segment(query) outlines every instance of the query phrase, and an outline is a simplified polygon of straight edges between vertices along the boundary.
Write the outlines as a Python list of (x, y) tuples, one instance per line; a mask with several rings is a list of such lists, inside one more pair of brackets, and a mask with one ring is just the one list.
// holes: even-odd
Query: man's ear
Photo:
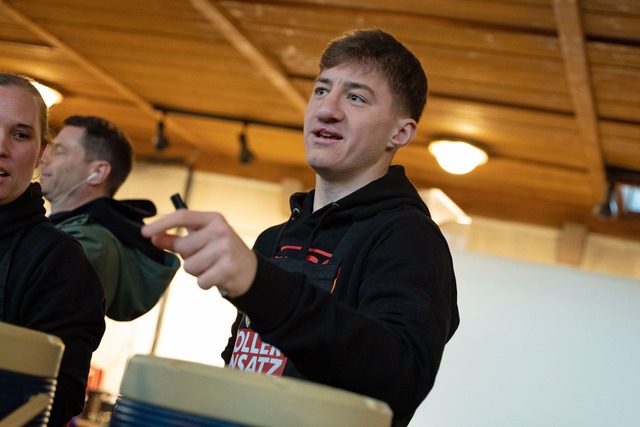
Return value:
[(105, 182), (110, 174), (111, 170), (111, 166), (109, 162), (105, 161), (95, 161), (92, 166), (94, 171), (90, 174), (93, 176), (89, 181), (90, 183), (95, 184), (99, 184)]
[(410, 118), (402, 119), (398, 122), (398, 126), (389, 143), (389, 148), (400, 148), (408, 144), (415, 138), (417, 130), (417, 124), (415, 120)]

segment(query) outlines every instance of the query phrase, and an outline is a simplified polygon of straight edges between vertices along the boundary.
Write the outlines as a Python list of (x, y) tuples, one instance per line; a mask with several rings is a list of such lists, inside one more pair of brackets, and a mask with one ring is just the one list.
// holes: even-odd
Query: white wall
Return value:
[[(640, 329), (640, 243), (589, 235), (581, 265), (576, 268), (554, 266), (558, 230), (475, 218), (471, 226), (444, 225), (443, 229), (453, 248), (459, 287), (462, 325), (447, 348), (435, 388), (419, 410), (411, 426), (545, 426), (568, 425), (593, 426), (628, 426), (639, 417), (630, 402), (639, 395), (640, 374), (634, 363), (640, 359), (638, 340)], [(93, 360), (94, 365), (105, 370), (103, 389), (117, 394), (127, 357), (136, 353), (149, 353), (155, 341), (157, 355), (221, 366), (222, 362), (219, 355), (226, 343), (235, 309), (215, 292), (200, 290), (191, 276), (180, 272), (170, 287), (159, 334), (155, 337), (161, 305), (134, 322), (108, 322), (107, 332)], [(189, 205), (192, 209), (221, 211), (249, 246), (263, 228), (286, 220), (282, 188), (276, 184), (196, 172)], [(184, 193), (185, 170), (173, 168), (144, 166), (136, 169), (116, 198), (149, 198), (155, 202), (161, 215), (173, 210), (168, 197), (175, 192)]]
[(535, 427), (554, 426), (609, 427), (637, 426), (640, 418), (640, 364), (640, 281), (590, 273), (569, 268), (548, 266), (484, 255), (456, 252), (454, 256), (459, 284), (459, 305), (462, 319), (460, 328), (447, 347), (435, 387), (412, 421), (411, 426), (448, 427), (498, 427), (502, 426)]

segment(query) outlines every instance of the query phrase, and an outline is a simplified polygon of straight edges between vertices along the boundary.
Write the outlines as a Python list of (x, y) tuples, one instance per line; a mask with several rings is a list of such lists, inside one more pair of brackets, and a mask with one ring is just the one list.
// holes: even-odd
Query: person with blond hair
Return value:
[(105, 331), (104, 308), (105, 297), (100, 280), (78, 241), (66, 233), (56, 229), (47, 219), (40, 184), (32, 181), (42, 153), (51, 139), (47, 121), (47, 106), (29, 78), (9, 73), (0, 73), (0, 321), (58, 336), (65, 345), (57, 379), (56, 389), (48, 425), (52, 427), (62, 427), (74, 416), (82, 412), (85, 400), (85, 393), (92, 354), (97, 348)]

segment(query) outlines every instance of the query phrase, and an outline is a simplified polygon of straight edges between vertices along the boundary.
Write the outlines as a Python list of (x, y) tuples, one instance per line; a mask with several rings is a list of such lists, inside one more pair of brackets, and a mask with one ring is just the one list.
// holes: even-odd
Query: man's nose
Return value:
[(335, 92), (331, 92), (324, 97), (323, 97), (317, 110), (317, 115), (319, 119), (326, 121), (337, 121), (342, 119), (344, 113), (341, 101), (342, 101), (341, 97)]
[(0, 154), (5, 155), (8, 153), (8, 149), (7, 142), (9, 139), (9, 135), (4, 131), (0, 131)]

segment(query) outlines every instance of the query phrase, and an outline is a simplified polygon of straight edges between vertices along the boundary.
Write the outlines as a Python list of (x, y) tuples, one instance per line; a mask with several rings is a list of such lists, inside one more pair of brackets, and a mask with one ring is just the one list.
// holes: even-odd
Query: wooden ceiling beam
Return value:
[[(116, 78), (104, 70), (92, 61), (77, 51), (47, 30), (26, 16), (3, 0), (0, 0), (0, 10), (17, 22), (21, 24), (34, 34), (39, 37), (44, 41), (66, 55), (73, 61), (85, 70), (95, 76), (101, 81), (112, 88), (125, 99), (131, 102), (135, 107), (155, 120), (159, 120), (161, 116), (161, 112), (155, 109), (154, 106)], [(171, 129), (191, 144), (197, 147), (201, 143), (202, 139), (188, 131), (173, 120), (166, 117), (165, 123), (171, 126)]]
[(49, 44), (57, 48), (86, 70), (114, 89), (125, 98), (132, 102), (143, 111), (151, 114), (155, 117), (159, 117), (159, 113), (154, 110), (152, 105), (138, 95), (133, 91), (111, 75), (99, 67), (93, 62), (79, 53), (57, 37), (42, 27), (2, 0), (0, 0), (0, 9), (16, 21), (23, 25), (29, 30)]
[(283, 70), (281, 66), (271, 59), (269, 55), (262, 51), (238, 26), (234, 24), (231, 18), (215, 0), (190, 0), (191, 4), (209, 21), (216, 30), (220, 31), (229, 42), (236, 49), (248, 60), (258, 68), (271, 83), (275, 87), (286, 97), (288, 98), (295, 108), (302, 112), (306, 110), (307, 99), (301, 95)]
[(563, 55), (569, 87), (573, 103), (578, 130), (581, 136), (587, 163), (589, 176), (593, 190), (593, 202), (597, 203), (601, 198), (606, 185), (606, 176), (599, 128), (586, 52), (584, 31), (582, 26), (579, 0), (554, 0), (553, 5), (560, 44)]

